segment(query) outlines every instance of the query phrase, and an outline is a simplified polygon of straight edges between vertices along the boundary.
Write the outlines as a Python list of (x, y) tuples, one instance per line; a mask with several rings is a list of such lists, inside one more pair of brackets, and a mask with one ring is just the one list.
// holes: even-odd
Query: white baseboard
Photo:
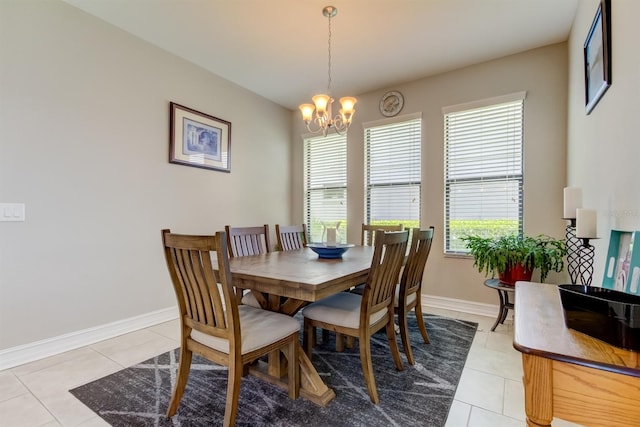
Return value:
[(0, 370), (6, 369), (89, 345), (124, 334), (178, 318), (178, 312), (177, 307), (170, 307), (130, 318), (95, 327), (74, 332), (11, 348), (0, 350)]
[[(171, 307), (134, 317), (87, 329), (11, 348), (0, 350), (0, 370), (6, 369), (89, 345), (124, 334), (178, 318), (177, 307)], [(498, 311), (498, 306), (482, 303), (423, 294), (422, 300), (423, 306), (462, 312), (491, 317), (495, 317)]]
[(470, 301), (455, 299), (432, 295), (422, 294), (422, 305), (425, 307), (430, 307), (455, 311), (491, 317), (495, 317), (499, 310), (499, 306), (495, 305)]

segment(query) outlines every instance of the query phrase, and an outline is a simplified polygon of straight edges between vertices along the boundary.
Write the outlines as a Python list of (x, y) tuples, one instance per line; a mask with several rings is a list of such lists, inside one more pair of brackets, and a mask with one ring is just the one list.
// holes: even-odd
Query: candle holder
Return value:
[(576, 237), (576, 218), (564, 218), (565, 220), (569, 220), (570, 222), (565, 229), (565, 234), (567, 254), (566, 256), (567, 260), (567, 268), (570, 278), (571, 284), (578, 284), (579, 271), (580, 263), (579, 252), (582, 245), (582, 241)]
[(575, 284), (581, 284), (591, 286), (593, 274), (593, 270), (595, 247), (589, 244), (590, 238), (576, 238), (582, 241), (582, 245), (579, 247), (578, 254), (578, 278), (580, 279), (580, 283)]

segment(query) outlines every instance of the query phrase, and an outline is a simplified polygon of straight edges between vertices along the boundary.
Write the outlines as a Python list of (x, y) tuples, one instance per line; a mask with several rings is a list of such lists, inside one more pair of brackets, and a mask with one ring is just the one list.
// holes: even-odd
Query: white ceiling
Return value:
[(328, 60), (328, 19), (322, 15), (323, 6), (337, 6), (338, 14), (332, 21), (332, 94), (336, 97), (360, 94), (511, 54), (567, 40), (579, 0), (63, 0), (68, 3), (283, 106), (293, 109), (316, 93), (326, 93)]

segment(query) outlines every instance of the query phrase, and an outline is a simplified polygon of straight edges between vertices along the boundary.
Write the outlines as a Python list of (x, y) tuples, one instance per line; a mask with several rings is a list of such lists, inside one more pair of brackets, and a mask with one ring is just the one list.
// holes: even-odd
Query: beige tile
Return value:
[(39, 426), (55, 420), (52, 414), (48, 412), (46, 408), (31, 394), (23, 394), (23, 395), (1, 402), (0, 403), (0, 414), (2, 414), (0, 422), (3, 427), (20, 427)]
[(495, 321), (495, 317), (480, 316), (475, 314), (465, 313), (460, 312), (456, 317), (458, 319), (470, 321), (478, 323), (478, 331), (483, 332), (488, 332), (491, 328)]
[(488, 334), (487, 341), (485, 347), (488, 349), (494, 350), (506, 353), (511, 353), (515, 350), (513, 346), (513, 337), (512, 333), (495, 333), (489, 332)]
[(552, 422), (553, 427), (583, 427), (582, 425), (569, 422), (558, 418), (554, 418)]
[(514, 350), (511, 352), (503, 352), (481, 347), (471, 347), (465, 366), (474, 369), (513, 380), (521, 381), (523, 373), (520, 353)]
[(472, 343), (472, 347), (486, 347), (487, 340), (489, 335), (489, 333), (485, 332), (479, 332), (477, 331), (475, 335)]
[(462, 402), (457, 400), (454, 400), (450, 409), (445, 426), (446, 427), (466, 427), (469, 417), (471, 409), (471, 405)]
[(178, 319), (162, 323), (148, 328), (148, 330), (157, 333), (161, 335), (179, 342), (181, 337), (180, 336), (180, 323)]
[(504, 378), (465, 367), (464, 369), (454, 398), (464, 403), (483, 408), (501, 414), (503, 409), (504, 389)]
[(469, 420), (468, 427), (526, 427), (526, 422), (510, 418), (506, 416), (473, 406)]
[(108, 427), (111, 425), (98, 416), (91, 418), (91, 419), (80, 424), (76, 427)]
[[(451, 310), (442, 309), (433, 307), (424, 307), (423, 305), (423, 314), (431, 314), (444, 317), (453, 318), (457, 318), (459, 312)], [(424, 297), (423, 300), (424, 302)]]
[(19, 377), (22, 382), (36, 397), (41, 398), (51, 395), (60, 394), (78, 386), (113, 373), (122, 369), (120, 365), (95, 351), (91, 351), (81, 357), (66, 361)]
[(148, 330), (141, 330), (130, 333), (92, 345), (91, 348), (109, 358), (115, 361), (124, 367), (128, 367), (173, 349), (179, 346), (179, 341), (167, 337)]
[(63, 426), (76, 426), (92, 419), (96, 417), (96, 413), (90, 409), (68, 392), (59, 392), (46, 395), (39, 398), (44, 406), (48, 409)]
[(58, 422), (54, 420), (54, 421), (49, 422), (38, 427), (63, 427), (63, 425)]
[(522, 382), (505, 379), (504, 405), (503, 414), (508, 417), (524, 421), (526, 420), (524, 400), (524, 388)]
[(29, 392), (27, 388), (23, 385), (15, 375), (9, 371), (0, 372), (0, 402), (5, 401)]
[(93, 354), (94, 352), (88, 347), (84, 347), (55, 355), (36, 361), (21, 365), (9, 370), (18, 377), (32, 373), (36, 371), (48, 368), (55, 365), (69, 361), (86, 356), (88, 354)]

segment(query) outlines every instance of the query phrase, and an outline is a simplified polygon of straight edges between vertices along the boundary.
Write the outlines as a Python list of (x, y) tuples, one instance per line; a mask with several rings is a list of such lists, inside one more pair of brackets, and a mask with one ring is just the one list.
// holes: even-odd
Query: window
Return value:
[(365, 124), (365, 223), (373, 225), (389, 225), (401, 223), (407, 229), (420, 226), (421, 166), (421, 118), (415, 116), (401, 122), (387, 123), (381, 125)]
[(305, 195), (304, 208), (306, 224), (311, 242), (323, 242), (326, 228), (337, 228), (337, 242), (346, 242), (347, 194), (347, 175), (346, 136), (341, 136), (337, 134), (331, 134), (326, 137), (322, 136), (309, 138), (304, 140), (304, 181)]
[(444, 108), (445, 178), (445, 253), (469, 253), (460, 237), (470, 234), (492, 236), (523, 233), (523, 128), (525, 91), (475, 103)]

